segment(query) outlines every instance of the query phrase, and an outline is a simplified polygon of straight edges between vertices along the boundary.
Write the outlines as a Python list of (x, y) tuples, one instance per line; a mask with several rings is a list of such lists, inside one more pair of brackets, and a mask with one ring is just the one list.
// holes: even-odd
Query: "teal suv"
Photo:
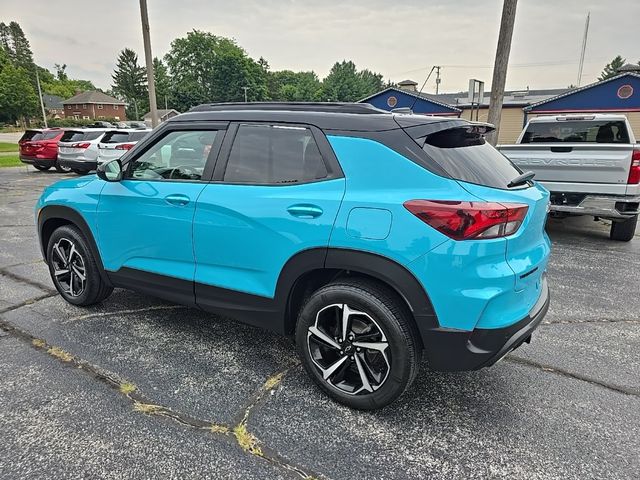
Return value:
[(101, 165), (96, 175), (60, 181), (45, 190), (36, 206), (40, 245), (59, 295), (74, 305), (87, 306), (106, 299), (114, 287), (126, 288), (231, 317), (256, 326), (295, 337), (298, 353), (311, 378), (331, 397), (354, 408), (375, 409), (391, 403), (411, 385), (423, 356), (431, 369), (450, 371), (476, 369), (491, 365), (529, 339), (548, 309), (549, 295), (545, 273), (551, 245), (544, 229), (550, 194), (485, 141), (484, 134), (493, 127), (456, 118), (387, 113), (365, 104), (205, 104), (166, 122), (118, 159)]

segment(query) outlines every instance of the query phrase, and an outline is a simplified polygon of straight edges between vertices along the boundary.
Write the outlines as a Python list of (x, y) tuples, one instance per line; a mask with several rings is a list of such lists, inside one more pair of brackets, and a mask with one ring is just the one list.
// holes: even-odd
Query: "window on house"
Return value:
[(99, 117), (98, 115), (98, 119), (103, 119), (106, 117), (102, 115), (100, 115)]
[(89, 120), (90, 118), (89, 116), (85, 115), (83, 115), (83, 120)]
[(97, 104), (97, 108), (99, 109), (103, 109), (103, 104)]
[(73, 107), (71, 105), (67, 105), (67, 109), (71, 109)]
[(115, 116), (114, 119), (119, 121), (120, 119), (120, 117), (119, 116)]
[(82, 107), (82, 109), (87, 109), (87, 104), (83, 104)]
[(118, 110), (119, 106), (117, 105), (113, 105), (113, 109), (116, 110)]

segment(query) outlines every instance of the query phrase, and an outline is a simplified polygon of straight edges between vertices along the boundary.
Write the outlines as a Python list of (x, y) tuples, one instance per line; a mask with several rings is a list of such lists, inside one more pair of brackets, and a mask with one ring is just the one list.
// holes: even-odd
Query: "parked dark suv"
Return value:
[(387, 405), (404, 392), (415, 378), (423, 353), (434, 370), (472, 370), (493, 364), (529, 338), (547, 311), (549, 298), (545, 273), (551, 244), (544, 230), (550, 195), (483, 139), (492, 126), (453, 118), (390, 114), (363, 104), (264, 104), (204, 105), (170, 119), (118, 159), (100, 165), (95, 176), (62, 181), (46, 189), (37, 205), (37, 222), (42, 250), (57, 290), (72, 305), (91, 305), (108, 297), (114, 287), (127, 288), (232, 317), (279, 333), (294, 335), (301, 360), (314, 381), (333, 398), (355, 408), (372, 409)]

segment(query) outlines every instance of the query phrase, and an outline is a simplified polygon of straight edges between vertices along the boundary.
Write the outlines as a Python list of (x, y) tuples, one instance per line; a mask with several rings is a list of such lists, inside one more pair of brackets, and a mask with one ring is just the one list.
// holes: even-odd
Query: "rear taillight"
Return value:
[(634, 149), (632, 154), (632, 158), (630, 170), (627, 183), (630, 184), (640, 184), (640, 149)]
[(122, 144), (116, 145), (115, 149), (122, 150), (128, 150), (132, 148), (135, 144), (133, 143), (124, 143), (126, 144)]
[(87, 149), (90, 145), (90, 143), (75, 143), (70, 146), (73, 148)]
[(527, 214), (528, 205), (509, 203), (502, 204), (491, 202), (448, 201), (426, 200), (412, 200), (404, 203), (405, 208), (427, 224), (444, 234), (455, 240), (480, 239), (488, 239), (502, 237), (514, 234), (518, 230)]

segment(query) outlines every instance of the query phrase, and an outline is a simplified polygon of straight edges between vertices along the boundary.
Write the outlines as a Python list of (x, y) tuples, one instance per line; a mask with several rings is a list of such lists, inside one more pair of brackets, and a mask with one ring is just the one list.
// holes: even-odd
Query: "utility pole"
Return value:
[(584, 34), (582, 45), (581, 54), (579, 64), (577, 83), (576, 86), (579, 87), (581, 83), (581, 80), (583, 69), (584, 60), (586, 48), (590, 17), (590, 12), (588, 12), (585, 25)]
[(488, 141), (493, 145), (497, 144), (502, 109), (508, 63), (514, 26), (516, 12), (517, 0), (503, 0), (503, 7), (497, 47), (492, 80), (490, 102), (487, 121), (495, 126), (495, 130), (487, 135)]
[(438, 95), (439, 91), (439, 84), (441, 83), (440, 74), (440, 66), (435, 66), (436, 72), (436, 77), (435, 81), (436, 85), (435, 94)]
[(249, 87), (246, 86), (241, 88), (244, 90), (244, 102), (246, 103), (248, 102), (247, 97), (248, 99), (247, 94), (247, 92), (249, 88)]
[(36, 78), (39, 97), (42, 114), (45, 128), (48, 128), (48, 123), (47, 121), (45, 108), (39, 79), (39, 74), (37, 68), (38, 68), (36, 65)]
[(150, 31), (147, 6), (147, 0), (140, 0), (141, 19), (147, 74), (149, 99), (152, 128), (154, 128), (159, 124), (156, 99), (153, 63), (153, 59), (150, 40)]

